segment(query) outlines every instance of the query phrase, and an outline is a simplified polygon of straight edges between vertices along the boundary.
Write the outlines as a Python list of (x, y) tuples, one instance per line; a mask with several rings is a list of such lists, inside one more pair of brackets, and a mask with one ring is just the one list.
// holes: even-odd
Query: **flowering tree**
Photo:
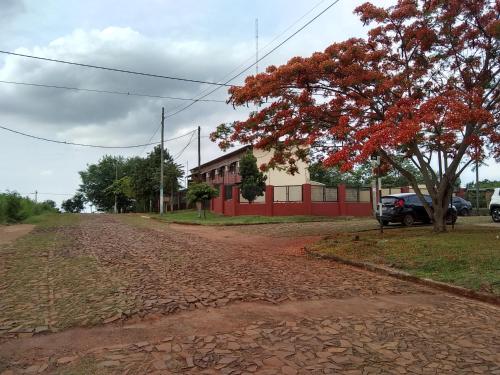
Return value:
[(433, 219), (435, 231), (446, 231), (445, 216), (453, 183), (471, 162), (489, 156), (500, 157), (499, 101), (500, 45), (499, 0), (399, 0), (395, 6), (382, 8), (366, 3), (355, 10), (365, 24), (374, 24), (366, 39), (351, 39), (330, 45), (324, 52), (318, 52), (307, 58), (295, 57), (281, 67), (269, 66), (265, 73), (247, 77), (244, 87), (232, 87), (230, 101), (235, 106), (254, 104), (262, 105), (247, 120), (220, 125), (212, 135), (222, 148), (230, 147), (235, 141), (274, 151), (274, 156), (265, 168), (287, 165), (290, 172), (296, 172), (294, 159), (310, 159), (309, 147), (325, 166), (337, 165), (346, 171), (367, 160), (374, 153), (380, 155), (385, 169), (394, 168), (407, 178), (418, 195), (423, 198), (414, 174), (402, 165), (401, 160), (410, 160), (418, 169), (432, 198), (432, 207), (423, 200), (426, 210)]

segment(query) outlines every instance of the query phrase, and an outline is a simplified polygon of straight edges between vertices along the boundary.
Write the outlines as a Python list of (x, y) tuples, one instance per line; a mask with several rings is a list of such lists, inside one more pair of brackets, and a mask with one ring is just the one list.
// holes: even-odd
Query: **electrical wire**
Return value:
[[(279, 34), (276, 36), (262, 47), (258, 49), (258, 53), (260, 53), (286, 33), (289, 30), (308, 15), (320, 5), (327, 0), (321, 0), (317, 3), (304, 14), (296, 20)], [(242, 67), (246, 65), (246, 63), (255, 59), (255, 56), (252, 55), (244, 61), (221, 78), (217, 81), (219, 82), (223, 80)], [(204, 88), (206, 89), (201, 90), (198, 95), (202, 95), (205, 92), (209, 90), (209, 88)]]
[(46, 61), (59, 63), (83, 67), (117, 72), (135, 75), (146, 76), (156, 78), (160, 78), (164, 79), (180, 81), (192, 83), (196, 83), (212, 85), (219, 86), (228, 86), (230, 85), (213, 82), (193, 79), (155, 74), (129, 70), (101, 66), (81, 63), (73, 62), (57, 59), (46, 58), (42, 57), (24, 54), (17, 53), (8, 51), (0, 50), (0, 53), (3, 54)]
[[(63, 86), (44, 84), (29, 83), (25, 82), (11, 81), (0, 80), (0, 83), (17, 85), (38, 87), (41, 88), (47, 88), (62, 89), (76, 91), (80, 91), (96, 93), (110, 94), (130, 96), (134, 96), (143, 97), (165, 99), (185, 101), (191, 101), (194, 99), (177, 97), (156, 95), (139, 93), (108, 90), (104, 90), (85, 88), (80, 88), (67, 86)], [(207, 99), (205, 100), (201, 100), (199, 101), (226, 103), (224, 100)]]
[[(125, 149), (143, 147), (160, 143), (161, 142), (155, 142), (143, 144), (134, 145), (118, 146), (114, 146), (98, 145), (78, 143), (66, 141), (61, 141), (33, 135), (14, 130), (0, 125), (0, 128), (13, 133), (27, 137), (39, 140), (53, 143), (70, 145), (86, 147), (108, 149)], [(164, 143), (167, 142), (176, 140), (187, 136), (191, 134), (192, 135), (197, 130), (194, 130), (180, 136), (164, 140)]]
[(256, 65), (256, 64), (264, 59), (278, 49), (295, 36), (303, 30), (327, 11), (332, 7), (337, 4), (340, 0), (335, 0), (323, 10), (302, 26), (272, 49), (246, 68), (224, 82), (224, 85), (219, 86), (198, 98), (193, 98), (192, 102), (178, 110), (166, 115), (165, 118), (172, 117), (186, 110), (202, 99), (204, 99), (208, 96), (215, 92), (219, 89), (224, 86), (228, 86), (229, 82), (230, 82), (237, 78)]
[(194, 134), (194, 132), (193, 132), (188, 142), (184, 147), (173, 159), (173, 161), (175, 161), (182, 156), (182, 155), (187, 148), (192, 142)]
[(71, 196), (75, 194), (63, 193), (53, 193), (41, 192), (38, 192), (34, 193), (29, 193), (24, 195), (36, 195), (34, 194), (43, 195), (62, 196)]

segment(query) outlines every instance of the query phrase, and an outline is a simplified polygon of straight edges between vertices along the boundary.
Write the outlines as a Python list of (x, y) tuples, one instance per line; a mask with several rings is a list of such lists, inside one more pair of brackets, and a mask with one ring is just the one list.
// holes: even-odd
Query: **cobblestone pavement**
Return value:
[[(450, 296), (402, 281), (384, 277), (330, 262), (311, 259), (289, 250), (300, 243), (281, 238), (255, 243), (256, 238), (231, 236), (220, 230), (216, 235), (196, 235), (191, 229), (152, 223), (140, 228), (106, 214), (82, 219), (80, 225), (60, 228), (62, 236), (73, 239), (66, 248), (39, 257), (53, 280), (59, 273), (54, 268), (62, 254), (67, 259), (92, 259), (95, 263), (84, 264), (83, 269), (67, 279), (84, 277), (88, 270), (97, 275), (97, 283), (88, 275), (84, 279), (96, 293), (76, 293), (71, 283), (61, 290), (54, 290), (48, 305), (37, 303), (40, 291), (24, 292), (25, 306), (0, 306), (0, 320), (6, 340), (0, 351), (0, 374), (37, 373), (73, 374), (220, 373), (226, 374), (255, 373), (313, 373), (380, 374), (391, 373), (440, 374), (445, 373), (475, 373), (500, 374), (500, 313), (498, 308)], [(106, 344), (106, 334), (95, 334), (95, 338), (78, 346), (78, 330), (31, 337), (40, 323), (38, 315), (53, 316), (52, 331), (68, 327), (102, 323), (121, 332), (119, 343)], [(135, 336), (128, 334), (127, 324), (145, 322), (145, 333), (151, 319), (173, 319), (180, 316), (170, 335), (157, 324), (156, 333), (137, 341)], [(197, 328), (195, 322), (215, 311), (239, 308), (218, 321), (209, 322), (209, 328)], [(275, 309), (259, 316), (251, 313), (270, 303)], [(342, 305), (357, 298), (356, 306), (341, 315)], [(76, 315), (66, 326), (58, 324), (58, 317)], [(326, 307), (310, 311), (304, 309), (316, 300)], [(85, 307), (75, 310), (73, 306), (83, 295)], [(6, 321), (4, 314), (11, 318), (17, 309), (20, 313), (16, 321)], [(199, 232), (205, 234), (218, 228), (210, 228)], [(412, 297), (411, 303), (397, 304)], [(229, 325), (238, 318), (237, 326)]]

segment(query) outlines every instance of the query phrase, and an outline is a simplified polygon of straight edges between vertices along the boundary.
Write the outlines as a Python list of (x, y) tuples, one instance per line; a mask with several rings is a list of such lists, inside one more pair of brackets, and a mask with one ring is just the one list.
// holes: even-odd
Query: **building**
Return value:
[[(244, 152), (251, 151), (256, 158), (258, 166), (268, 162), (272, 156), (272, 152), (257, 149), (250, 146), (245, 146), (201, 165), (200, 168), (201, 180), (217, 188), (220, 195), (210, 201), (210, 211), (230, 216), (249, 215), (278, 216), (303, 215), (338, 216), (372, 216), (372, 193), (370, 188), (350, 187), (342, 185), (331, 187), (310, 180), (307, 163), (297, 160), (298, 173), (292, 175), (283, 170), (276, 169), (267, 171), (266, 189), (263, 196), (257, 198), (254, 202), (250, 203), (241, 196), (238, 185), (242, 181), (239, 172), (239, 161)], [(192, 176), (198, 176), (198, 168), (194, 168), (190, 170)]]
[[(239, 160), (246, 152), (251, 151), (256, 158), (258, 166), (264, 163), (268, 163), (274, 153), (254, 148), (251, 146), (245, 146), (203, 164), (200, 166), (201, 180), (213, 186), (218, 187), (221, 185), (228, 187), (239, 184), (241, 180), (239, 173)], [(309, 183), (318, 184), (310, 181), (310, 178), (307, 164), (302, 161), (297, 161), (298, 173), (292, 175), (282, 170), (270, 170), (264, 173), (267, 177), (266, 182), (267, 185), (281, 186), (290, 185), (300, 185)], [(192, 176), (198, 174), (198, 167), (191, 169)]]

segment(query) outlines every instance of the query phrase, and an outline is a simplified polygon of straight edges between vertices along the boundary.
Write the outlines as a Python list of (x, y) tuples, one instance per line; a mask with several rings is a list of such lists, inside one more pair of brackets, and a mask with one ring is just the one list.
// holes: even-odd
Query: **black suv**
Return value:
[[(416, 222), (430, 223), (431, 219), (427, 213), (420, 198), (414, 193), (402, 193), (381, 197), (382, 209), (382, 218), (377, 210), (377, 219), (384, 225), (397, 222), (409, 226), (413, 225)], [(455, 207), (451, 206), (448, 208), (446, 220), (448, 224), (455, 223), (457, 218), (457, 211)], [(432, 200), (430, 196), (424, 194), (424, 197), (428, 204), (432, 207)]]
[(455, 207), (459, 216), (468, 216), (471, 214), (472, 210), (472, 203), (460, 197), (456, 196), (452, 198), (452, 203)]

